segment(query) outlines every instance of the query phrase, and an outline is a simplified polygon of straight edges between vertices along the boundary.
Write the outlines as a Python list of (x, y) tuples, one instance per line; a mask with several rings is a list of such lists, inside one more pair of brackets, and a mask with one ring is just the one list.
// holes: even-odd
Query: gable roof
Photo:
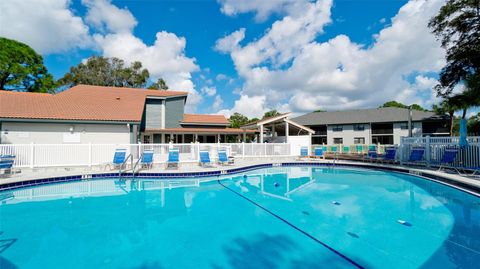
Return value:
[[(315, 125), (342, 124), (371, 123), (394, 122), (407, 122), (409, 110), (404, 108), (387, 107), (385, 108), (361, 109), (341, 111), (323, 112), (313, 112), (291, 119), (294, 121), (301, 124), (310, 126)], [(434, 112), (429, 112), (414, 110), (412, 110), (412, 121), (435, 120), (446, 118), (445, 117), (436, 115)]]
[(187, 96), (187, 92), (150, 90), (130, 88), (112, 87), (82, 85), (78, 85), (57, 94), (36, 93), (0, 91), (0, 118), (35, 119), (70, 120), (109, 121), (136, 122), (140, 122), (142, 117), (146, 98), (151, 97), (161, 97), (165, 98), (177, 96)]
[(228, 125), (230, 124), (228, 120), (226, 119), (224, 115), (212, 115), (192, 114), (184, 114), (183, 120), (180, 122), (183, 124), (213, 124), (224, 125)]

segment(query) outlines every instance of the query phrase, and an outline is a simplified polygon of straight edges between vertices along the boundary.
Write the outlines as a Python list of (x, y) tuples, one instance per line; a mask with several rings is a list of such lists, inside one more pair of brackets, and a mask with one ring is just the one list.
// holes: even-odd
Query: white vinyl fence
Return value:
[(0, 155), (16, 155), (14, 167), (28, 167), (32, 168), (39, 167), (72, 166), (93, 166), (107, 164), (112, 162), (115, 149), (127, 149), (127, 155), (131, 153), (134, 159), (138, 159), (141, 154), (144, 150), (154, 150), (154, 163), (165, 163), (168, 158), (168, 152), (170, 148), (178, 149), (180, 154), (180, 162), (199, 162), (199, 151), (208, 150), (212, 161), (217, 159), (219, 150), (226, 150), (228, 156), (232, 156), (237, 158), (260, 157), (287, 156), (296, 155), (290, 151), (290, 144), (282, 143), (226, 143), (204, 144), (200, 143), (180, 144), (121, 144), (117, 145), (113, 144), (35, 144), (0, 144)]
[(480, 167), (480, 137), (467, 137), (468, 146), (463, 148), (459, 147), (459, 137), (402, 137), (399, 149), (399, 155), (397, 156), (401, 162), (405, 162), (409, 160), (412, 148), (421, 147), (425, 148), (424, 158), (426, 163), (437, 162), (441, 160), (444, 154), (446, 148), (459, 148), (459, 153), (458, 154), (455, 160), (455, 166), (460, 167)]

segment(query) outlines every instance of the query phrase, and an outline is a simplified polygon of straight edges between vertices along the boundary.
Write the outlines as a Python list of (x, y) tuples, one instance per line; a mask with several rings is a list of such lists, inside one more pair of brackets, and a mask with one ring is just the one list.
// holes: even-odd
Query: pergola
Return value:
[(240, 127), (241, 129), (250, 130), (255, 130), (259, 133), (259, 137), (258, 141), (261, 143), (265, 142), (266, 133), (271, 138), (271, 142), (289, 142), (289, 136), (294, 136), (307, 135), (311, 136), (315, 131), (307, 127), (288, 119), (291, 113), (285, 113), (276, 116), (264, 119), (254, 122), (248, 124)]

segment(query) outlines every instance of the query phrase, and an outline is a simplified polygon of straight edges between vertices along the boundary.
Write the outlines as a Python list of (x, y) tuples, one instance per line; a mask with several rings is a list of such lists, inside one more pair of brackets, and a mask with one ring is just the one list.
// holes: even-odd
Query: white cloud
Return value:
[(227, 80), (228, 78), (228, 76), (224, 74), (219, 74), (216, 76), (216, 80), (219, 81)]
[(239, 48), (239, 42), (240, 42), (244, 39), (245, 35), (245, 28), (242, 28), (238, 30), (216, 41), (215, 48), (218, 52), (228, 53), (234, 50)]
[[(297, 112), (305, 112), (320, 108), (332, 110), (377, 106), (388, 100), (399, 100), (412, 101), (429, 106), (436, 98), (431, 89), (434, 79), (426, 75), (432, 72), (438, 72), (444, 64), (444, 52), (427, 27), (428, 21), (439, 9), (444, 0), (412, 0), (401, 8), (396, 16), (391, 19), (391, 25), (387, 26), (376, 35), (373, 44), (368, 47), (352, 42), (346, 35), (339, 35), (325, 42), (316, 42), (316, 37), (322, 32), (325, 25), (330, 22), (331, 1), (319, 1), (309, 4), (303, 15), (288, 14), (283, 18), (273, 23), (272, 27), (259, 39), (242, 46), (237, 43), (230, 44), (230, 54), (238, 73), (245, 81), (239, 102), (244, 96), (265, 98), (264, 107), (279, 107), (288, 102), (290, 110)], [(414, 81), (407, 79), (417, 73)]]
[(218, 111), (222, 106), (223, 104), (223, 100), (220, 95), (216, 95), (213, 103), (212, 108), (214, 111)]
[(245, 13), (252, 12), (257, 13), (255, 17), (257, 21), (262, 21), (266, 19), (270, 15), (273, 13), (277, 13), (281, 14), (294, 11), (301, 12), (303, 5), (309, 1), (299, 0), (240, 0), (242, 1), (234, 0), (217, 0), (221, 5), (221, 12), (229, 16), (234, 16), (241, 13)]
[(207, 95), (208, 96), (214, 96), (217, 92), (216, 88), (214, 87), (203, 87), (201, 90), (202, 93)]
[(222, 114), (226, 116), (226, 117), (230, 117), (233, 113), (237, 112), (242, 114), (248, 117), (258, 117), (262, 115), (269, 110), (266, 106), (266, 96), (255, 96), (241, 95), (240, 99), (235, 101), (235, 103), (232, 109), (225, 109), (218, 112), (217, 114)]
[(111, 4), (109, 0), (82, 0), (82, 3), (89, 9), (85, 18), (86, 22), (103, 31), (107, 31), (118, 33), (131, 32), (137, 24), (137, 22), (135, 18), (130, 12), (127, 8), (121, 9)]
[(58, 53), (64, 52), (71, 49), (91, 47), (93, 45), (89, 34), (89, 30), (88, 26), (84, 24), (83, 20), (69, 9), (70, 1), (66, 0), (24, 0), (20, 1), (14, 0), (2, 0), (0, 3), (0, 35), (4, 37), (16, 40), (27, 44), (41, 54)]

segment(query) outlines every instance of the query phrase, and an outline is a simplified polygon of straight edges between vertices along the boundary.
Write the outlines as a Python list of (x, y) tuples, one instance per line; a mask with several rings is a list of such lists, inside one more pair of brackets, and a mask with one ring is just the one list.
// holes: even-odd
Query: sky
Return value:
[(59, 79), (73, 66), (93, 55), (121, 58), (127, 62), (140, 61), (150, 72), (152, 81), (163, 77), (171, 89), (189, 92), (186, 109), (189, 113), (205, 113), (230, 115), (236, 111), (253, 118), (273, 109), (298, 115), (319, 109), (336, 110), (377, 107), (387, 101), (394, 100), (407, 104), (417, 103), (428, 109), (440, 100), (432, 89), (445, 62), (445, 52), (427, 27), (429, 19), (437, 13), (445, 0), (216, 0), (184, 0), (174, 1), (152, 0), (1, 0), (0, 5), (0, 35), (26, 43), (43, 56), (48, 70)]

